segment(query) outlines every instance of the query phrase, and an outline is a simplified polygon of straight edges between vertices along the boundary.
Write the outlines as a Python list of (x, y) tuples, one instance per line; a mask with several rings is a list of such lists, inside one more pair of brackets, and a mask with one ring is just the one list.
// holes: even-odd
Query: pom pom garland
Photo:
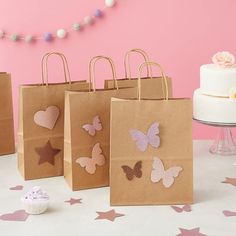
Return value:
[(63, 28), (59, 29), (55, 32), (45, 32), (42, 36), (38, 36), (30, 34), (25, 36), (23, 35), (21, 36), (15, 33), (13, 34), (8, 34), (4, 31), (0, 29), (0, 39), (6, 38), (13, 42), (21, 41), (22, 40), (27, 43), (31, 43), (35, 41), (42, 40), (46, 42), (51, 42), (55, 39), (57, 38), (59, 39), (63, 39), (67, 37), (72, 31), (81, 31), (81, 29), (85, 26), (91, 25), (95, 22), (96, 18), (98, 19), (103, 17), (103, 11), (116, 5), (116, 0), (104, 0), (106, 6), (102, 9), (96, 9), (92, 15), (85, 16), (83, 20), (81, 22), (77, 22), (72, 25), (70, 29)]

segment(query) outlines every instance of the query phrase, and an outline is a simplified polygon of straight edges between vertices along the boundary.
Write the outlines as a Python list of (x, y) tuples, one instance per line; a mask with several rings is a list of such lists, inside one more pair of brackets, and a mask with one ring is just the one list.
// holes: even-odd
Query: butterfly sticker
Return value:
[(76, 160), (76, 164), (77, 162), (81, 167), (85, 168), (86, 171), (90, 174), (94, 174), (96, 171), (96, 165), (101, 166), (103, 166), (105, 163), (105, 157), (102, 153), (102, 150), (100, 146), (100, 143), (98, 143), (94, 145), (92, 152), (92, 158), (88, 157), (81, 157)]
[(133, 140), (136, 141), (136, 144), (139, 150), (144, 152), (147, 148), (149, 143), (152, 147), (157, 148), (160, 146), (160, 137), (158, 136), (159, 132), (159, 123), (156, 122), (152, 124), (148, 130), (147, 134), (145, 134), (142, 132), (136, 129), (130, 130), (130, 135), (131, 135)]
[(142, 176), (142, 169), (141, 171), (142, 165), (142, 161), (138, 161), (134, 166), (134, 168), (133, 169), (126, 165), (121, 166), (121, 169), (122, 167), (124, 173), (125, 173), (127, 178), (129, 181), (133, 180), (134, 177), (141, 178)]
[(100, 131), (102, 130), (102, 126), (99, 116), (95, 116), (93, 119), (93, 124), (86, 124), (82, 126), (83, 129), (88, 132), (89, 135), (94, 136), (95, 136), (96, 132), (96, 131)]
[(165, 171), (164, 166), (162, 162), (158, 157), (154, 157), (154, 160), (152, 165), (153, 169), (151, 173), (151, 180), (153, 183), (157, 183), (161, 180), (166, 189), (167, 188), (171, 187), (174, 183), (176, 177), (178, 177), (179, 173), (183, 170), (182, 167), (176, 166), (170, 168), (166, 170)]

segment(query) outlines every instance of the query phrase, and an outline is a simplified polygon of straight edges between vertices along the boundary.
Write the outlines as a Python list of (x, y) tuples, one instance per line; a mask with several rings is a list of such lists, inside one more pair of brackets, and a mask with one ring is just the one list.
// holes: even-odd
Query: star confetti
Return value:
[(200, 228), (196, 228), (188, 230), (189, 229), (184, 229), (180, 228), (178, 229), (182, 232), (176, 236), (207, 236), (207, 235), (200, 233)]
[(15, 190), (19, 191), (23, 190), (23, 186), (21, 185), (16, 185), (18, 186), (10, 187), (9, 190)]
[(35, 148), (35, 150), (40, 157), (39, 161), (38, 162), (39, 165), (44, 163), (47, 162), (51, 164), (52, 165), (56, 164), (55, 163), (55, 161), (54, 157), (62, 150), (54, 148), (53, 148), (51, 144), (50, 139), (46, 144), (45, 146), (41, 147), (39, 147)]
[(236, 212), (225, 210), (224, 209), (223, 214), (227, 217), (229, 217), (236, 216)]
[(79, 204), (83, 203), (80, 201), (83, 199), (77, 199), (71, 198), (71, 199), (64, 202), (69, 203), (71, 204), (69, 205)]
[(226, 176), (225, 181), (221, 182), (223, 183), (230, 184), (234, 186), (236, 186), (236, 178), (229, 178), (227, 177)]
[(95, 212), (99, 215), (94, 219), (97, 220), (101, 220), (105, 219), (113, 222), (117, 217), (121, 217), (125, 215), (124, 214), (116, 213), (116, 212), (114, 209), (106, 212)]
[(186, 212), (191, 212), (192, 211), (191, 206), (192, 205), (184, 205), (183, 207), (173, 206), (171, 206), (172, 209), (179, 213)]

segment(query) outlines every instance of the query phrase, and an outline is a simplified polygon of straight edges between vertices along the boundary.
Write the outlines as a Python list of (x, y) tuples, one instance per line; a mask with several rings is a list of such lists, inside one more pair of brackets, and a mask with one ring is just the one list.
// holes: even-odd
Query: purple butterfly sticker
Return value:
[(160, 137), (158, 136), (159, 132), (159, 123), (155, 122), (150, 126), (150, 127), (147, 132), (147, 134), (145, 134), (142, 132), (138, 130), (134, 129), (129, 131), (131, 136), (134, 141), (136, 141), (136, 144), (139, 150), (145, 152), (149, 144), (153, 147), (157, 149), (160, 145)]

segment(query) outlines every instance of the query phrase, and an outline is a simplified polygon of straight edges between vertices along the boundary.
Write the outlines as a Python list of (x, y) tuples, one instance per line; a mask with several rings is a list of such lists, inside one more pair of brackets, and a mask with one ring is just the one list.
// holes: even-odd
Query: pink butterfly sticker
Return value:
[(174, 183), (176, 177), (178, 177), (179, 173), (183, 170), (182, 167), (176, 166), (170, 168), (166, 170), (165, 171), (163, 163), (160, 158), (156, 157), (154, 157), (153, 166), (152, 164), (153, 169), (151, 173), (151, 181), (154, 183), (156, 183), (162, 180), (162, 182), (165, 188), (167, 188), (171, 187)]
[(192, 211), (191, 206), (192, 205), (184, 205), (183, 207), (173, 206), (171, 206), (172, 209), (179, 213), (186, 212), (191, 212)]
[(96, 132), (96, 131), (100, 131), (102, 130), (102, 126), (99, 116), (95, 116), (93, 119), (93, 124), (86, 124), (82, 126), (83, 129), (88, 132), (89, 135), (94, 136), (95, 136)]
[(101, 166), (103, 166), (105, 163), (105, 157), (102, 153), (102, 150), (100, 146), (100, 143), (98, 143), (93, 147), (92, 154), (92, 158), (88, 157), (81, 157), (76, 160), (76, 164), (77, 162), (81, 167), (85, 168), (86, 171), (90, 174), (94, 174), (96, 171), (96, 165)]
[(160, 146), (160, 137), (158, 136), (159, 132), (159, 124), (156, 122), (150, 126), (150, 127), (147, 132), (147, 134), (145, 134), (142, 132), (136, 129), (130, 130), (130, 134), (133, 140), (136, 141), (136, 144), (139, 150), (144, 152), (147, 148), (149, 143), (152, 147), (157, 148)]

